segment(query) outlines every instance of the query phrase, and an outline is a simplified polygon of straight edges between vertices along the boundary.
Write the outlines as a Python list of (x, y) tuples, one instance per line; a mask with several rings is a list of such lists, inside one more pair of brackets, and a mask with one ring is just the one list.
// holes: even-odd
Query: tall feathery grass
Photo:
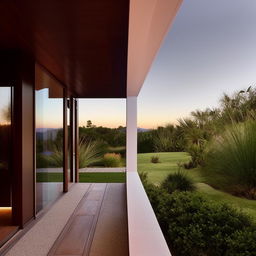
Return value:
[(162, 181), (161, 187), (166, 190), (170, 194), (176, 191), (193, 191), (197, 189), (193, 180), (190, 176), (188, 176), (187, 172), (179, 170), (177, 172), (169, 174), (163, 182)]
[(103, 158), (104, 148), (100, 142), (96, 141), (89, 141), (82, 139), (79, 143), (79, 168), (84, 168), (90, 166), (99, 162), (102, 161)]
[(244, 196), (251, 199), (256, 199), (256, 121), (247, 121), (239, 124), (234, 124), (226, 129), (223, 133), (214, 139), (211, 144), (206, 155), (204, 171), (208, 177), (209, 183), (215, 187), (225, 190), (231, 193)]
[[(78, 146), (79, 154), (79, 168), (84, 168), (92, 165), (99, 162), (103, 159), (104, 148), (100, 142), (96, 141), (90, 141), (83, 139), (81, 139)], [(53, 150), (53, 154), (49, 157), (49, 162), (50, 162), (52, 166), (60, 167), (63, 166), (63, 151), (62, 147), (55, 145)]]

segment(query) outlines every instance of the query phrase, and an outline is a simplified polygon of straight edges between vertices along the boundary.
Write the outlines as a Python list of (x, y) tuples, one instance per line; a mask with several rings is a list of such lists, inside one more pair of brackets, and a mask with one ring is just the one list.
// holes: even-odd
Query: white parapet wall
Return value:
[(126, 166), (127, 172), (136, 171), (137, 171), (137, 97), (127, 97), (126, 104)]
[(127, 172), (127, 200), (128, 222), (129, 244), (129, 256), (171, 256), (170, 252), (155, 215), (145, 191), (137, 172)]

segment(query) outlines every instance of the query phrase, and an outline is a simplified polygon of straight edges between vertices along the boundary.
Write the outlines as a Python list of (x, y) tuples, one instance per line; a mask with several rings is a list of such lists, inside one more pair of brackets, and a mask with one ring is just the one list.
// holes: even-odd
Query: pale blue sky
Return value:
[(79, 99), (79, 126), (86, 126), (87, 120), (91, 120), (94, 125), (100, 126), (111, 127), (126, 126), (126, 99)]
[(160, 125), (170, 122), (175, 122), (176, 119), (183, 116), (188, 116), (190, 112), (196, 109), (202, 109), (217, 106), (220, 98), (224, 91), (228, 93), (248, 87), (256, 82), (256, 1), (248, 0), (185, 0), (182, 5), (170, 30), (154, 62), (145, 82), (138, 99), (138, 106), (139, 112), (138, 116), (139, 126), (148, 127)]

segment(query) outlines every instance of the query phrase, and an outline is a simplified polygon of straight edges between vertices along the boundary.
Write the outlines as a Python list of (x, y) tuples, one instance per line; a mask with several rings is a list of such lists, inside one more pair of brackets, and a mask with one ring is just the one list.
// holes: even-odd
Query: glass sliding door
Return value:
[(8, 86), (0, 87), (0, 247), (3, 242), (6, 236), (13, 231), (12, 220), (12, 165), (11, 167), (12, 159), (12, 98), (12, 87)]
[(44, 83), (39, 79), (36, 80), (40, 81), (36, 85), (35, 97), (36, 115), (35, 121), (36, 129), (36, 210), (37, 212), (44, 208), (44, 207), (58, 198), (63, 192), (63, 117), (63, 95), (64, 97), (63, 88), (55, 82)]

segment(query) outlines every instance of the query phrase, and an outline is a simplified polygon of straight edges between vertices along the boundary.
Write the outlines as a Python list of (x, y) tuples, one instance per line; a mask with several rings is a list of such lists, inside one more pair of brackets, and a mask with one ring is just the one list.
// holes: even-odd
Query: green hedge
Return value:
[(144, 181), (144, 186), (163, 232), (171, 250), (173, 255), (179, 256), (256, 256), (256, 227), (252, 220), (245, 214), (239, 210), (227, 204), (214, 202), (200, 195), (196, 192), (176, 192), (169, 194), (163, 189)]

